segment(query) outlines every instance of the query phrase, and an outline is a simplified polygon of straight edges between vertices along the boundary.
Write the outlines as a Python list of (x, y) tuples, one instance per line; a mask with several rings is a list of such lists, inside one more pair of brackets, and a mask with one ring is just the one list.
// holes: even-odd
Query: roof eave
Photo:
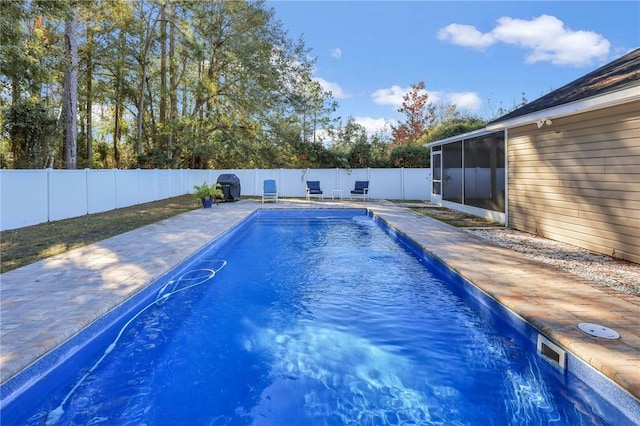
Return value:
[(490, 130), (486, 128), (478, 129), (466, 133), (453, 136), (443, 139), (425, 144), (424, 146), (430, 148), (430, 147), (440, 145), (465, 139), (469, 139), (491, 133), (496, 130)]
[(591, 97), (545, 109), (534, 112), (502, 121), (495, 122), (487, 126), (486, 130), (494, 131), (506, 129), (535, 123), (540, 120), (551, 119), (573, 115), (603, 108), (640, 100), (640, 85), (635, 85), (625, 89)]

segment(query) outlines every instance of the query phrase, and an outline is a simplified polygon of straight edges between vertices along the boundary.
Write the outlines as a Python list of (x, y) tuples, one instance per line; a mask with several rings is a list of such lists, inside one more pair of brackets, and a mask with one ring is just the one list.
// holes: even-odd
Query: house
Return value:
[(636, 49), (612, 62), (489, 123), (485, 128), (428, 144), (432, 152), (432, 202), (499, 221), (511, 228), (532, 233), (640, 264), (640, 49)]

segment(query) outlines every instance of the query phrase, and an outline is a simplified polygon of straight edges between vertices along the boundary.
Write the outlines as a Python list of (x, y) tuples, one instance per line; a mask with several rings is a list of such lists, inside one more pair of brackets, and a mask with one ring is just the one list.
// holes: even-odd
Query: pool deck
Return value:
[[(266, 208), (323, 208), (366, 207), (398, 231), (410, 238), (447, 265), (632, 394), (640, 400), (640, 298), (598, 288), (588, 281), (528, 258), (431, 218), (414, 213), (402, 205), (384, 201), (318, 201), (288, 200), (265, 204), (250, 200), (221, 204), (210, 209), (199, 209), (57, 256), (0, 275), (0, 384), (5, 382), (174, 267), (257, 209)], [(605, 340), (586, 335), (576, 327), (583, 322), (600, 324), (615, 330), (622, 336), (617, 340)]]

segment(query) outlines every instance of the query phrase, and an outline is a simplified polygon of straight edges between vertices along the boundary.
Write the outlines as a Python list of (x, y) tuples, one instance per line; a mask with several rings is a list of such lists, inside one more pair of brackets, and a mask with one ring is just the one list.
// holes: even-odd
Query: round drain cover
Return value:
[(617, 332), (607, 327), (601, 325), (590, 323), (579, 323), (578, 328), (582, 331), (593, 336), (606, 339), (617, 339), (621, 336)]

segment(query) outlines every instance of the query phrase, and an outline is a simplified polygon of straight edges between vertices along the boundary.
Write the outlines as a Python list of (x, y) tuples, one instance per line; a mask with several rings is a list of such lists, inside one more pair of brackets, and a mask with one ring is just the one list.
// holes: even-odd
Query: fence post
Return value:
[(53, 170), (52, 168), (48, 168), (46, 169), (47, 177), (47, 222), (51, 221), (52, 197), (51, 195), (52, 187), (51, 182)]
[(90, 208), (89, 204), (89, 200), (90, 188), (89, 189), (90, 183), (90, 179), (89, 177), (90, 171), (89, 167), (84, 169), (85, 173), (85, 183), (86, 181), (85, 190), (85, 210), (86, 208), (85, 214), (89, 214)]
[(118, 187), (117, 174), (117, 169), (115, 168), (113, 169), (111, 169), (113, 173), (114, 188), (115, 200), (115, 208), (118, 209), (119, 207)]

